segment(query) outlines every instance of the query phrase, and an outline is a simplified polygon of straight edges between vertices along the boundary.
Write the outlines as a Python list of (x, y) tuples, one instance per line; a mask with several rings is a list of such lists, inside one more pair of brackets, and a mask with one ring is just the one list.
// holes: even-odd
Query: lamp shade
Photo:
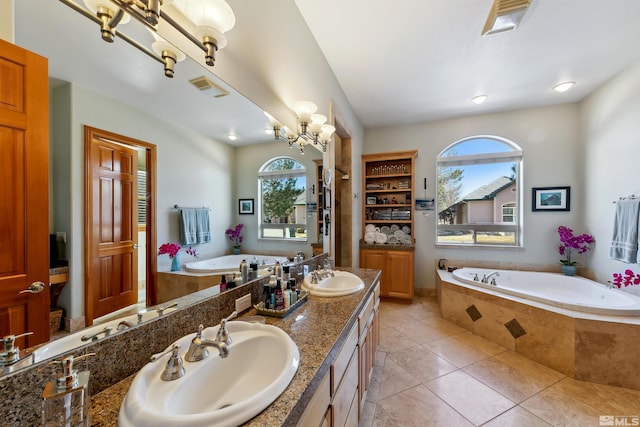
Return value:
[(293, 104), (293, 109), (297, 116), (300, 121), (309, 122), (312, 114), (316, 112), (317, 107), (314, 103), (307, 101), (298, 101)]
[(201, 38), (205, 37), (210, 37), (216, 40), (218, 50), (226, 46), (226, 37), (224, 37), (224, 33), (232, 29), (235, 24), (235, 16), (230, 6), (223, 0), (171, 0), (166, 2), (171, 4), (182, 12), (196, 27), (197, 35)]
[(319, 138), (322, 141), (328, 141), (332, 136), (335, 131), (335, 127), (331, 125), (325, 124), (321, 126), (321, 132)]
[(310, 117), (311, 122), (309, 125), (309, 130), (314, 134), (320, 134), (322, 125), (326, 122), (327, 118), (324, 115), (320, 114), (312, 114)]

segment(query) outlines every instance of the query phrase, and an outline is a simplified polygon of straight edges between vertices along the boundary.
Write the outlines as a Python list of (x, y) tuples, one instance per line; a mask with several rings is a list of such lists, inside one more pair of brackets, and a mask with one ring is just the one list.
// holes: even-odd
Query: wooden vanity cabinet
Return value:
[(382, 271), (380, 282), (380, 296), (385, 297), (412, 300), (414, 295), (414, 254), (413, 247), (409, 247), (404, 250), (376, 249), (360, 248), (360, 268), (378, 269)]

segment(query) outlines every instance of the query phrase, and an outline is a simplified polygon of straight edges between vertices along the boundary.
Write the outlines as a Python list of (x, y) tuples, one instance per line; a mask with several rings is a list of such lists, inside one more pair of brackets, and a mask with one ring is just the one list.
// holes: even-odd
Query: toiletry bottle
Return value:
[(232, 276), (231, 280), (227, 282), (227, 289), (232, 289), (236, 287), (236, 277), (234, 272), (232, 275)]
[(290, 277), (290, 266), (287, 264), (286, 264), (282, 266), (283, 274), (283, 275), (282, 279), (284, 283), (288, 283), (288, 281)]
[(73, 363), (84, 358), (95, 355), (95, 353), (89, 353), (78, 357), (68, 356), (60, 361), (50, 362), (62, 364), (62, 372), (58, 374), (56, 381), (48, 382), (42, 393), (42, 426), (48, 427), (57, 426), (90, 426), (89, 413), (89, 392), (88, 387), (90, 371), (79, 372), (74, 368)]
[(270, 303), (270, 297), (271, 289), (269, 285), (269, 283), (264, 283), (263, 288), (263, 293), (262, 298), (264, 306), (265, 309), (269, 309), (271, 308)]
[(292, 303), (293, 303), (297, 302), (298, 298), (298, 294), (296, 292), (296, 279), (294, 278), (290, 278), (289, 281), (289, 287), (291, 291), (291, 293)]
[(240, 264), (239, 271), (240, 269), (240, 274), (242, 278), (242, 283), (247, 283), (249, 280), (249, 272), (248, 265), (245, 259), (243, 259)]
[(249, 275), (249, 279), (252, 280), (253, 280), (257, 279), (258, 275), (257, 273), (258, 269), (258, 265), (257, 262), (254, 262), (250, 263)]
[(274, 268), (274, 273), (277, 279), (282, 279), (282, 267), (279, 261), (276, 261)]
[(278, 278), (277, 281), (275, 295), (275, 309), (278, 310), (284, 310), (284, 306), (283, 291), (281, 286), (281, 282)]
[(226, 275), (223, 274), (221, 279), (220, 286), (220, 292), (223, 292), (227, 290), (227, 288)]
[(275, 275), (271, 275), (270, 278), (269, 282), (270, 288), (270, 307), (271, 309), (275, 309), (275, 294), (277, 283), (277, 279)]
[(286, 310), (290, 308), (291, 302), (291, 292), (290, 287), (288, 281), (283, 281), (282, 284), (286, 287), (283, 291), (283, 295), (284, 309)]

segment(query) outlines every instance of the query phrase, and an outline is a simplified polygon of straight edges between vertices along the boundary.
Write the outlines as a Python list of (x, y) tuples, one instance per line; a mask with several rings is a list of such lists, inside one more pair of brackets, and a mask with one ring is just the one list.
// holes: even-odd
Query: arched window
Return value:
[(307, 216), (306, 207), (306, 169), (302, 164), (290, 157), (277, 157), (266, 162), (259, 171), (260, 205), (259, 215), (260, 219), (260, 238), (268, 239), (307, 240), (306, 220)]
[(437, 206), (438, 212), (437, 243), (447, 245), (476, 245), (521, 246), (522, 225), (521, 216), (521, 172), (523, 156), (522, 150), (514, 142), (495, 136), (473, 136), (453, 143), (439, 154), (436, 161), (437, 179)]

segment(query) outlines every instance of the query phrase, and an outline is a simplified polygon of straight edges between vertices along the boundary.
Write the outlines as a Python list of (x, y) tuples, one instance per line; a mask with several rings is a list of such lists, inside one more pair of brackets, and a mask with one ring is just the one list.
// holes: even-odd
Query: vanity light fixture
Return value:
[(237, 137), (235, 134), (230, 134), (227, 136), (229, 140), (234, 141), (238, 138)]
[(475, 96), (471, 99), (471, 102), (477, 105), (479, 105), (483, 103), (488, 99), (488, 95), (484, 94), (480, 94)]
[(214, 66), (216, 51), (225, 47), (227, 43), (224, 33), (232, 29), (235, 24), (235, 18), (232, 8), (223, 0), (84, 0), (85, 8), (72, 0), (58, 0), (100, 25), (101, 38), (108, 42), (113, 42), (116, 35), (147, 55), (164, 64), (165, 76), (173, 77), (175, 63), (181, 61), (185, 55), (166, 41), (157, 38), (151, 50), (117, 29), (119, 25), (124, 25), (133, 17), (156, 34), (159, 22), (163, 20), (203, 51), (207, 65)]
[(488, 18), (482, 31), (482, 35), (488, 35), (516, 29), (520, 23), (532, 0), (494, 0)]
[(297, 146), (302, 154), (304, 154), (305, 146), (311, 144), (322, 146), (322, 150), (324, 153), (335, 131), (335, 127), (326, 123), (327, 117), (321, 114), (316, 114), (317, 106), (311, 102), (307, 101), (300, 101), (293, 104), (293, 109), (297, 117), (297, 133), (291, 130), (281, 124), (266, 112), (264, 113), (270, 120), (275, 140), (282, 139), (288, 141), (290, 148)]
[(565, 92), (572, 88), (575, 84), (575, 82), (573, 81), (565, 81), (567, 82), (562, 82), (557, 84), (553, 86), (552, 90), (560, 93)]

